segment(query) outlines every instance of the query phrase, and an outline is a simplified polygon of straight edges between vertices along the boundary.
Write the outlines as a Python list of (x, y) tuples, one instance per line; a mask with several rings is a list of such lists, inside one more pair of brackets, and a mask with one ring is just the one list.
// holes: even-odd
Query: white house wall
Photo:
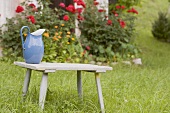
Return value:
[(0, 25), (1, 25), (6, 22), (6, 18), (10, 18), (14, 16), (15, 16), (15, 10), (18, 5), (19, 5), (19, 0), (1, 0), (0, 7), (0, 16), (1, 14), (0, 19)]
[[(16, 11), (16, 8), (20, 3), (24, 1), (25, 0), (0, 0), (0, 26), (6, 22), (6, 18), (10, 18), (15, 16), (16, 14), (15, 9)], [(32, 0), (33, 2), (33, 3), (37, 4), (36, 0)]]

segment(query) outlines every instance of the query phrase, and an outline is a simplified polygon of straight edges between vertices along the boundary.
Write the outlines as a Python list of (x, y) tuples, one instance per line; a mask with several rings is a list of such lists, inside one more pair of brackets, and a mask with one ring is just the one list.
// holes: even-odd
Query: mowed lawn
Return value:
[[(168, 7), (168, 1), (164, 0), (148, 0), (150, 1), (145, 0), (143, 3), (141, 8), (137, 7), (138, 12), (139, 10), (138, 20), (136, 21), (137, 31), (137, 35), (135, 43), (143, 50), (141, 56), (143, 64), (142, 66), (130, 65), (132, 66), (119, 63), (118, 65), (113, 66), (113, 70), (106, 73), (101, 74), (101, 81), (106, 113), (170, 113), (170, 50), (170, 44), (165, 43), (157, 41), (151, 34), (151, 25), (153, 21), (157, 18), (157, 14), (159, 10), (165, 11)], [(48, 91), (44, 111), (41, 110), (38, 106), (39, 90), (41, 78), (41, 73), (39, 72), (33, 71), (30, 84), (29, 91), (27, 97), (23, 102), (22, 93), (22, 89), (26, 70), (22, 68), (16, 66), (10, 63), (0, 62), (0, 113), (66, 113), (96, 113), (100, 110), (98, 102), (97, 92), (94, 75), (92, 73), (82, 72), (83, 86), (83, 102), (79, 101), (77, 93), (76, 76), (76, 71), (58, 71), (49, 75)]]

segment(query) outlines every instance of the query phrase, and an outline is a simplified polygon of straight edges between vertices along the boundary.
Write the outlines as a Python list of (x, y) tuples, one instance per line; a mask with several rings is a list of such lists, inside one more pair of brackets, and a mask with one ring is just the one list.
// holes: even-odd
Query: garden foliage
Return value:
[[(54, 62), (87, 62), (91, 60), (106, 62), (118, 61), (118, 58), (128, 59), (130, 56), (134, 56), (138, 53), (138, 49), (134, 46), (133, 41), (135, 27), (134, 22), (138, 13), (133, 7), (123, 5), (119, 4), (114, 4), (113, 8), (107, 16), (104, 9), (105, 8), (97, 9), (97, 6), (100, 5), (96, 0), (94, 0), (94, 4), (89, 3), (88, 1), (84, 2), (81, 0), (73, 0), (78, 5), (83, 7), (76, 8), (71, 4), (67, 6), (63, 3), (59, 3), (59, 8), (50, 9), (50, 3), (46, 1), (39, 1), (39, 7), (37, 7), (33, 4), (29, 4), (26, 2), (23, 3), (16, 8), (16, 16), (7, 20), (7, 23), (3, 25), (7, 30), (0, 34), (1, 45), (3, 48), (3, 52), (4, 58), (8, 58), (12, 60), (17, 60), (18, 58), (22, 58), (22, 53), (21, 40), (19, 34), (19, 32), (22, 26), (29, 26), (31, 31), (32, 32), (39, 29), (47, 29), (43, 35), (45, 50), (43, 61)], [(81, 35), (79, 39), (75, 35), (75, 19), (79, 20), (79, 27), (81, 31)], [(27, 37), (27, 31), (24, 31), (22, 36)]]
[(138, 53), (138, 49), (133, 45), (134, 33), (134, 22), (136, 18), (135, 15), (139, 13), (133, 8), (126, 8), (126, 6), (116, 4), (113, 10), (111, 11), (109, 16), (106, 15), (106, 12), (104, 8), (99, 9), (94, 6), (100, 5), (96, 2), (93, 3), (95, 4), (88, 4), (81, 15), (84, 19), (85, 20), (80, 20), (79, 25), (82, 34), (80, 38), (82, 45), (85, 50), (85, 52), (87, 52), (92, 55), (94, 60), (97, 61), (105, 62), (110, 61), (117, 61), (117, 58), (125, 58), (125, 59), (132, 55), (136, 55)]
[[(81, 57), (81, 50), (82, 52), (81, 46), (75, 36), (74, 31), (75, 26), (74, 21), (75, 15), (67, 12), (62, 9), (56, 9), (54, 10), (49, 7), (49, 3), (47, 2), (40, 2), (44, 5), (43, 6), (37, 7), (36, 8), (34, 4), (28, 4), (25, 2), (16, 8), (16, 16), (10, 19), (7, 19), (7, 23), (3, 25), (8, 29), (0, 35), (0, 39), (2, 40), (3, 53), (4, 57), (9, 58), (12, 60), (16, 60), (19, 58), (17, 57), (22, 57), (22, 52), (21, 41), (20, 37), (19, 32), (22, 26), (29, 26), (31, 31), (32, 32), (36, 30), (41, 28), (46, 29), (46, 31), (43, 35), (43, 39), (45, 48), (45, 52), (44, 54), (43, 61), (58, 62), (73, 62), (73, 60), (79, 62), (79, 57)], [(22, 36), (26, 37), (28, 31), (24, 31)]]
[(141, 1), (142, 0), (109, 0), (109, 3), (113, 4), (111, 3), (116, 3), (127, 6), (128, 7), (136, 5), (139, 5)]
[(168, 19), (167, 13), (159, 12), (158, 14), (158, 18), (156, 19), (152, 25), (152, 33), (155, 38), (162, 41), (169, 42), (170, 42), (170, 18)]

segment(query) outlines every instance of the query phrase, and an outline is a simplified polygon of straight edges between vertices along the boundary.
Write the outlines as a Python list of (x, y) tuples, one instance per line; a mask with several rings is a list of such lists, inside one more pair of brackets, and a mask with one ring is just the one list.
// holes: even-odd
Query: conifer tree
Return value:
[(154, 21), (154, 23), (152, 25), (152, 32), (153, 36), (159, 40), (163, 41), (170, 42), (170, 23), (167, 16), (167, 13), (159, 12), (158, 15), (158, 19)]

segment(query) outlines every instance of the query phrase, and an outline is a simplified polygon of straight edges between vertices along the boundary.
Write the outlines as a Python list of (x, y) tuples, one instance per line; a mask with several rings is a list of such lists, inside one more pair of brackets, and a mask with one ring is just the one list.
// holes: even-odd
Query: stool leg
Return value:
[(23, 96), (26, 96), (28, 89), (30, 81), (31, 75), (32, 70), (31, 69), (27, 69), (24, 82), (23, 91)]
[(97, 89), (99, 102), (101, 110), (101, 113), (105, 113), (104, 108), (104, 103), (102, 94), (102, 90), (100, 82), (100, 78), (99, 73), (95, 73), (95, 76)]
[(79, 98), (82, 99), (82, 84), (81, 75), (81, 71), (77, 71), (77, 87)]
[(44, 109), (44, 105), (46, 96), (47, 88), (48, 74), (49, 73), (43, 73), (41, 83), (40, 89), (39, 102), (39, 106), (42, 108), (40, 109)]

